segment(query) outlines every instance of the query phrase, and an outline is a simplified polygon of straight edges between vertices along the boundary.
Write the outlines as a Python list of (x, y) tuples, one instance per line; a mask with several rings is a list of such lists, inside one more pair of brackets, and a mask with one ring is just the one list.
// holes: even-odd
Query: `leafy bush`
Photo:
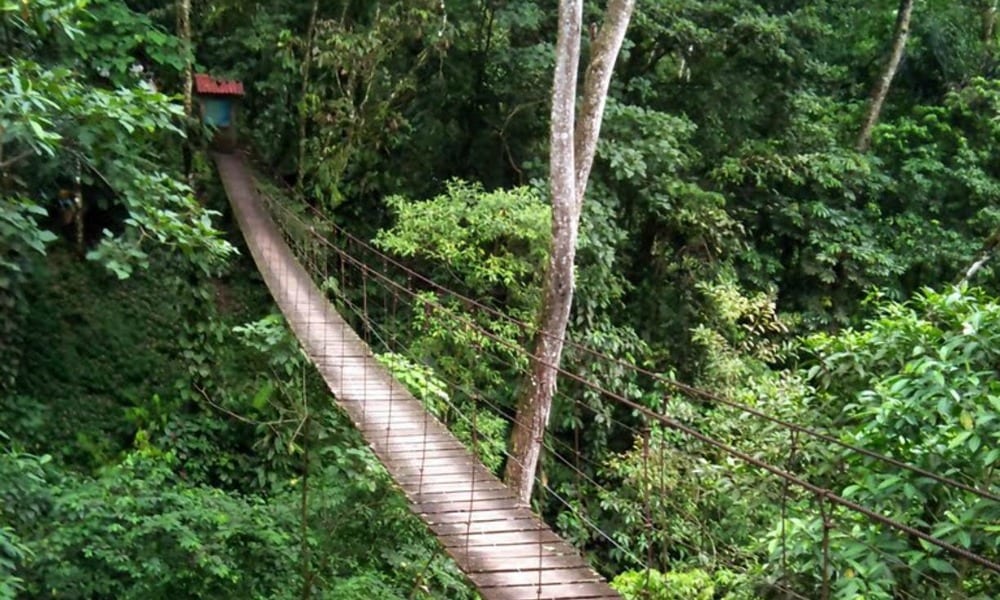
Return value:
[[(878, 301), (877, 316), (860, 327), (834, 335), (818, 334), (806, 340), (817, 359), (808, 372), (828, 424), (838, 427), (845, 442), (987, 490), (1000, 457), (1000, 369), (1000, 303), (980, 290), (957, 287), (941, 291), (925, 290), (906, 303)], [(817, 468), (813, 478), (839, 491), (843, 496), (880, 513), (925, 530), (951, 544), (987, 556), (996, 556), (1000, 549), (996, 523), (1000, 522), (1000, 505), (950, 485), (850, 452), (825, 449), (826, 464), (837, 464), (837, 469)], [(930, 545), (915, 543), (891, 528), (880, 526), (838, 509), (831, 517), (837, 525), (829, 540), (833, 591), (837, 597), (892, 598), (902, 594), (919, 594), (925, 598), (949, 598), (956, 594), (990, 594), (990, 576), (966, 577), (963, 564)], [(816, 584), (821, 562), (815, 546), (823, 538), (823, 524), (812, 501), (804, 500), (789, 510), (786, 542), (778, 544), (778, 525), (770, 534), (773, 557), (785, 545), (793, 573)]]
[(621, 593), (628, 600), (712, 600), (716, 591), (710, 574), (698, 569), (687, 571), (674, 571), (663, 573), (655, 570), (627, 571), (617, 576), (611, 583), (612, 587)]
[[(4, 505), (5, 517), (15, 524), (33, 555), (23, 562), (24, 588), (34, 596), (58, 595), (67, 598), (113, 597), (118, 598), (230, 597), (265, 598), (290, 598), (290, 582), (295, 582), (297, 551), (290, 537), (295, 525), (290, 517), (252, 497), (229, 496), (215, 489), (188, 485), (176, 479), (168, 460), (155, 460), (136, 453), (95, 479), (62, 474), (26, 457), (9, 454), (0, 457), (0, 488), (16, 490), (16, 496)], [(12, 479), (18, 471), (29, 479)]]

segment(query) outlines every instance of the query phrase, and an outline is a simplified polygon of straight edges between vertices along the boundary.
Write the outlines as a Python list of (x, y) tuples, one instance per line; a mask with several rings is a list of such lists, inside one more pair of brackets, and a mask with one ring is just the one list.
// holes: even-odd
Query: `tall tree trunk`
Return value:
[(574, 140), (576, 88), (582, 20), (582, 0), (560, 0), (559, 19), (550, 126), (550, 183), (552, 198), (552, 237), (549, 264), (546, 273), (538, 334), (535, 340), (534, 360), (518, 404), (511, 440), (511, 455), (506, 464), (505, 481), (516, 491), (521, 502), (526, 505), (530, 499), (557, 374), (553, 366), (559, 363), (562, 350), (562, 333), (566, 330), (573, 293), (575, 248), (578, 231), (578, 219), (576, 215), (576, 168)]
[(538, 462), (556, 385), (558, 371), (573, 298), (575, 253), (583, 198), (595, 152), (612, 71), (634, 8), (635, 0), (610, 0), (606, 10), (604, 24), (594, 43), (585, 81), (579, 123), (575, 115), (576, 93), (582, 23), (582, 0), (560, 0), (550, 131), (550, 185), (552, 197), (552, 241), (530, 371), (522, 387), (511, 437), (511, 455), (506, 465), (505, 480), (517, 493), (520, 503), (527, 505), (530, 501)]
[(873, 129), (878, 122), (884, 103), (904, 53), (910, 30), (910, 26), (914, 0), (900, 0), (894, 32), (891, 52), (888, 60), (880, 76), (873, 87), (864, 120), (855, 145), (856, 150), (860, 152), (867, 152), (870, 146)]
[(182, 41), (185, 63), (183, 89), (183, 101), (185, 120), (185, 132), (188, 136), (183, 148), (183, 159), (185, 173), (188, 185), (193, 188), (194, 181), (192, 151), (190, 134), (193, 116), (193, 51), (190, 18), (191, 14), (191, 0), (178, 0), (177, 7), (177, 23), (179, 35)]
[(306, 102), (310, 80), (310, 74), (312, 59), (312, 53), (314, 44), (315, 28), (319, 4), (319, 0), (314, 0), (312, 4), (311, 13), (307, 31), (305, 52), (304, 52), (302, 68), (303, 76), (298, 111), (298, 137), (298, 159), (296, 163), (296, 189), (301, 195), (303, 188), (303, 181), (305, 173), (306, 135), (308, 113)]

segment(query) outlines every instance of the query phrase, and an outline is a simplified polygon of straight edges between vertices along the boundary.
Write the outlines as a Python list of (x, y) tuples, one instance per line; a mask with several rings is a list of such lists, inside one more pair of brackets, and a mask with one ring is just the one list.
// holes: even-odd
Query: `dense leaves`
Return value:
[(121, 28), (138, 30), (151, 23), (116, 2), (97, 3), (94, 13), (83, 12), (83, 4), (45, 2), (22, 5), (5, 3), (2, 26), (6, 38), (22, 51), (8, 54), (0, 69), (0, 165), (2, 169), (4, 214), (18, 215), (20, 226), (2, 235), (5, 273), (19, 268), (14, 261), (28, 250), (38, 251), (53, 238), (40, 229), (31, 216), (54, 209), (62, 187), (63, 215), (78, 222), (77, 244), (83, 244), (84, 212), (108, 211), (116, 205), (125, 209), (117, 224), (98, 230), (90, 243), (100, 242), (90, 254), (123, 278), (137, 265), (145, 265), (149, 243), (159, 243), (180, 250), (207, 269), (233, 251), (211, 224), (212, 211), (207, 211), (156, 157), (169, 151), (170, 135), (180, 135), (176, 122), (182, 110), (144, 78), (143, 54), (161, 69), (178, 64), (177, 54), (170, 56), (169, 34), (153, 29), (123, 45), (106, 32), (90, 31), (93, 18), (115, 18)]

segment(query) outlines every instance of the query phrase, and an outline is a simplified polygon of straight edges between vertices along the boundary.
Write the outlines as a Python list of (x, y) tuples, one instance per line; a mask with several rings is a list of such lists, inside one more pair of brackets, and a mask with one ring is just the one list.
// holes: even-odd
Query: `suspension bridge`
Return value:
[[(459, 415), (472, 426), (472, 449), (462, 442), (376, 360), (371, 348), (334, 307), (298, 254), (290, 247), (287, 234), (248, 169), (239, 155), (215, 154), (215, 160), (235, 218), (255, 262), (274, 299), (300, 343), (333, 394), (408, 499), (412, 508), (486, 600), (605, 599), (622, 597), (583, 559), (582, 555), (528, 508), (520, 505), (513, 494), (477, 456), (475, 415)], [(848, 535), (850, 526), (860, 521), (925, 548), (928, 556), (953, 562), (964, 571), (974, 567), (1000, 598), (1000, 564), (995, 556), (981, 554), (929, 532), (929, 527), (905, 523), (814, 483), (790, 468), (807, 439), (908, 472), (1000, 509), (1000, 495), (990, 488), (946, 476), (852, 445), (831, 434), (795, 424), (594, 351), (578, 343), (566, 341), (574, 350), (630, 370), (688, 397), (760, 421), (786, 433), (790, 452), (786, 466), (761, 460), (754, 451), (729, 445), (661, 411), (655, 411), (620, 391), (604, 389), (580, 375), (560, 369), (561, 376), (633, 412), (641, 422), (640, 426), (621, 424), (633, 434), (642, 452), (644, 498), (641, 507), (649, 539), (656, 537), (651, 504), (682, 510), (664, 486), (661, 459), (658, 490), (648, 464), (656, 461), (651, 451), (664, 452), (665, 444), (650, 444), (650, 428), (669, 430), (732, 461), (760, 471), (781, 493), (781, 569), (786, 563), (785, 524), (790, 502), (811, 503), (823, 525), (814, 550), (819, 570), (808, 589), (794, 589), (795, 576), (780, 571), (762, 580), (761, 596), (781, 598), (834, 598), (845, 576), (830, 555), (831, 538)], [(378, 280), (395, 295), (416, 294), (341, 248), (334, 247), (311, 223), (296, 225), (311, 239), (339, 255), (342, 279), (344, 264)], [(959, 588), (933, 574), (913, 571), (913, 565), (869, 543), (867, 548), (900, 573), (905, 573), (927, 589), (949, 590), (950, 598), (978, 598), (991, 596), (961, 595)], [(620, 545), (614, 536), (578, 513), (578, 519), (642, 570), (665, 563), (656, 561), (650, 544), (645, 558)], [(579, 463), (579, 447), (570, 459), (551, 439), (546, 450), (591, 487), (601, 487)], [(424, 289), (453, 293), (419, 274), (408, 271), (407, 280), (418, 279)], [(460, 302), (485, 313), (510, 319), (490, 307), (458, 295)], [(690, 539), (667, 535), (672, 546), (697, 552)], [(364, 321), (365, 338), (373, 327), (366, 306), (352, 306)], [(575, 507), (540, 480), (539, 486), (573, 511)], [(480, 328), (476, 333), (501, 345), (510, 343)], [(896, 598), (918, 597), (898, 587)], [(478, 324), (467, 320), (462, 327), (476, 329)], [(508, 419), (514, 418), (496, 406), (491, 407)], [(368, 302), (363, 291), (359, 303)]]
[(282, 313), (341, 407), (346, 411), (409, 500), (412, 507), (487, 600), (515, 600), (567, 598), (621, 598), (583, 559), (573, 547), (559, 538), (546, 524), (517, 502), (514, 494), (493, 474), (375, 360), (373, 353), (336, 311), (294, 257), (270, 217), (264, 211), (251, 178), (240, 159), (232, 155), (216, 155), (217, 165), (234, 213), (256, 263)]

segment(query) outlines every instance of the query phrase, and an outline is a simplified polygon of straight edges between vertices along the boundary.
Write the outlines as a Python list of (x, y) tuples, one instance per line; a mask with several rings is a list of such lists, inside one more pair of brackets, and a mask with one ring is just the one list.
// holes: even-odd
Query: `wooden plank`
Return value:
[[(537, 553), (540, 546), (544, 552), (546, 545), (563, 541), (550, 530), (541, 530), (526, 532), (495, 532), (487, 534), (472, 534), (444, 535), (438, 536), (442, 544), (446, 547), (489, 546), (534, 546)], [(498, 553), (506, 551), (498, 550)]]
[(500, 484), (499, 480), (488, 472), (474, 467), (470, 468), (457, 464), (453, 469), (440, 471), (422, 472), (418, 467), (410, 468), (400, 468), (395, 471), (398, 475), (397, 482), (401, 486), (430, 481), (443, 484), (448, 483), (467, 483), (471, 486), (478, 488), (481, 482), (489, 485)]
[[(550, 544), (527, 543), (523, 544), (511, 544), (500, 547), (480, 546), (452, 546), (444, 548), (460, 565), (468, 561), (482, 561), (499, 557), (506, 559), (531, 559), (538, 560), (545, 557), (570, 557), (580, 561), (579, 565), (584, 564), (582, 559), (572, 547), (567, 544)], [(502, 551), (496, 549), (502, 547)]]
[(386, 450), (392, 452), (392, 459), (406, 459), (412, 456), (424, 456), (431, 458), (438, 456), (444, 457), (453, 454), (461, 454), (471, 457), (471, 452), (457, 440), (453, 439), (437, 439), (429, 440), (423, 444), (418, 444), (395, 442), (391, 440), (387, 443), (379, 445)]
[(418, 453), (401, 457), (397, 455), (385, 453), (394, 458), (385, 460), (386, 468), (403, 475), (418, 475), (422, 474), (446, 476), (453, 473), (463, 473), (471, 479), (474, 474), (477, 479), (496, 478), (488, 471), (482, 469), (474, 471), (469, 468), (472, 458), (468, 453), (455, 453), (447, 456), (446, 461), (431, 465), (427, 460), (427, 456), (422, 456)]
[(486, 473), (475, 474), (459, 469), (454, 472), (440, 472), (434, 473), (423, 472), (417, 467), (404, 467), (396, 466), (389, 471), (394, 475), (397, 484), (402, 487), (411, 487), (417, 485), (426, 484), (430, 482), (436, 485), (463, 484), (468, 484), (469, 489), (498, 489), (503, 485), (500, 481)]
[(387, 450), (385, 463), (388, 468), (394, 466), (419, 468), (424, 467), (432, 469), (459, 462), (467, 462), (473, 460), (473, 455), (463, 448), (458, 447), (439, 450), (414, 450), (406, 452), (398, 451), (394, 452), (389, 448), (382, 447), (381, 450)]
[[(417, 469), (422, 473), (435, 474), (456, 473), (456, 462), (463, 460), (474, 465), (477, 470), (476, 477), (486, 474), (492, 477), (496, 477), (480, 464), (471, 462), (476, 459), (467, 452), (463, 454), (457, 454), (450, 456), (445, 460), (431, 454), (424, 456), (417, 453), (401, 460), (394, 458), (389, 460), (385, 467), (397, 466), (402, 468)], [(468, 467), (462, 465), (460, 469), (462, 473), (468, 473)]]
[(410, 434), (394, 432), (387, 436), (385, 431), (364, 430), (363, 433), (367, 433), (371, 435), (370, 443), (384, 447), (388, 450), (405, 445), (413, 447), (418, 447), (423, 444), (427, 445), (429, 449), (465, 448), (457, 440), (442, 438), (436, 435)]
[(378, 447), (376, 448), (386, 454), (386, 463), (405, 469), (415, 469), (419, 471), (423, 468), (424, 472), (447, 474), (449, 466), (455, 472), (460, 472), (472, 475), (471, 468), (476, 467), (476, 478), (490, 478), (497, 479), (494, 474), (481, 465), (476, 465), (474, 456), (463, 447), (434, 449), (426, 451), (417, 450), (405, 453), (393, 452), (384, 446)]
[(441, 523), (483, 522), (498, 521), (506, 521), (538, 518), (530, 510), (505, 506), (503, 510), (493, 509), (485, 509), (478, 507), (473, 511), (466, 510), (467, 504), (465, 509), (459, 510), (427, 512), (420, 513), (422, 519), (429, 525)]
[(342, 406), (349, 410), (363, 411), (368, 415), (374, 417), (391, 414), (397, 415), (401, 413), (417, 416), (422, 420), (432, 421), (420, 407), (406, 398), (380, 397), (369, 396), (364, 398), (341, 401)]
[[(440, 502), (446, 502), (467, 503), (471, 501), (480, 501), (506, 499), (510, 501), (512, 507), (517, 505), (514, 492), (502, 484), (489, 486), (484, 482), (477, 482), (476, 488), (472, 490), (471, 486), (465, 486), (446, 484), (435, 486), (435, 489), (426, 488), (421, 495), (420, 504)], [(413, 490), (416, 486), (411, 484), (406, 486), (399, 486), (406, 490)]]
[(552, 600), (579, 599), (594, 600), (612, 598), (621, 599), (607, 584), (584, 583), (573, 584), (508, 586), (500, 587), (482, 588), (480, 592), (484, 600)]
[(474, 502), (478, 500), (492, 500), (496, 498), (513, 498), (509, 489), (501, 483), (485, 484), (474, 487), (468, 482), (435, 483), (434, 481), (413, 481), (398, 486), (407, 496), (415, 499), (419, 497), (423, 503), (429, 498), (439, 498), (443, 495), (457, 495), (457, 501)]
[(416, 438), (420, 439), (433, 438), (445, 438), (441, 426), (432, 422), (415, 422), (409, 421), (404, 418), (384, 419), (364, 414), (364, 422), (361, 428), (362, 432), (380, 435), (385, 432), (391, 432), (393, 439), (401, 438), (407, 440)]
[(452, 464), (457, 466), (469, 463), (476, 463), (474, 455), (457, 442), (446, 442), (438, 443), (429, 440), (426, 446), (418, 443), (409, 445), (407, 449), (401, 449), (399, 445), (394, 445), (390, 442), (385, 444), (376, 444), (383, 450), (388, 452), (387, 461), (403, 465), (414, 465), (422, 463), (430, 465), (435, 463), (438, 467)]
[(434, 490), (440, 490), (444, 491), (465, 489), (472, 490), (494, 490), (507, 488), (500, 481), (494, 478), (486, 479), (482, 477), (472, 478), (463, 473), (453, 474), (427, 474), (421, 475), (418, 471), (402, 470), (389, 471), (394, 474), (394, 479), (399, 487), (406, 489), (412, 489), (422, 486), (428, 493), (435, 493)]
[(439, 536), (450, 535), (468, 535), (488, 533), (527, 532), (548, 531), (548, 526), (535, 519), (511, 519), (507, 520), (479, 521), (440, 523), (429, 524), (430, 529)]
[(547, 585), (581, 583), (595, 583), (602, 582), (604, 578), (588, 567), (570, 567), (566, 568), (497, 572), (481, 572), (470, 575), (470, 579), (480, 588), (509, 586), (519, 581), (532, 585)]
[(474, 556), (470, 554), (462, 556), (462, 569), (467, 573), (510, 571), (529, 571), (543, 569), (582, 568), (583, 561), (575, 554), (558, 556), (546, 553), (541, 556), (536, 555), (528, 557), (494, 556)]
[(428, 426), (435, 421), (426, 418), (419, 409), (403, 404), (388, 408), (382, 403), (374, 403), (369, 405), (361, 404), (351, 408), (352, 413), (363, 415), (366, 423), (389, 423), (406, 424), (412, 427), (420, 425)]
[(471, 453), (456, 441), (449, 443), (429, 443), (427, 448), (412, 449), (413, 445), (408, 446), (410, 450), (404, 452), (396, 445), (381, 443), (373, 439), (369, 444), (375, 451), (384, 454), (386, 461), (399, 462), (405, 461), (412, 462), (418, 461), (422, 457), (432, 457), (436, 455), (443, 457), (450, 456), (458, 459), (471, 458)]
[(517, 506), (517, 502), (512, 493), (504, 496), (491, 498), (483, 497), (476, 498), (474, 502), (470, 502), (466, 499), (447, 497), (442, 498), (429, 495), (422, 496), (420, 502), (410, 505), (413, 512), (422, 515), (442, 515), (450, 513), (466, 513), (470, 511), (481, 512), (488, 515), (493, 511), (507, 510), (511, 511), (524, 509)]
[(425, 441), (431, 441), (440, 436), (438, 431), (430, 429), (426, 430), (413, 428), (398, 427), (391, 425), (387, 426), (380, 424), (369, 424), (361, 425), (360, 430), (363, 436), (375, 442), (381, 441), (383, 445), (395, 441), (409, 441), (417, 445), (421, 444)]
[(345, 402), (345, 406), (359, 406), (370, 405), (367, 410), (368, 414), (375, 416), (390, 415), (397, 415), (401, 413), (412, 416), (421, 420), (432, 421), (436, 419), (424, 410), (423, 406), (408, 398), (393, 398), (373, 399), (367, 398), (353, 401)]
[(399, 484), (400, 488), (407, 492), (418, 493), (424, 496), (432, 494), (461, 494), (463, 499), (471, 495), (473, 499), (481, 497), (488, 500), (488, 497), (480, 496), (480, 492), (494, 492), (506, 494), (510, 493), (509, 489), (498, 481), (490, 482), (485, 481), (476, 483), (474, 488), (472, 482), (444, 482), (438, 483), (431, 480), (424, 481), (413, 481)]

